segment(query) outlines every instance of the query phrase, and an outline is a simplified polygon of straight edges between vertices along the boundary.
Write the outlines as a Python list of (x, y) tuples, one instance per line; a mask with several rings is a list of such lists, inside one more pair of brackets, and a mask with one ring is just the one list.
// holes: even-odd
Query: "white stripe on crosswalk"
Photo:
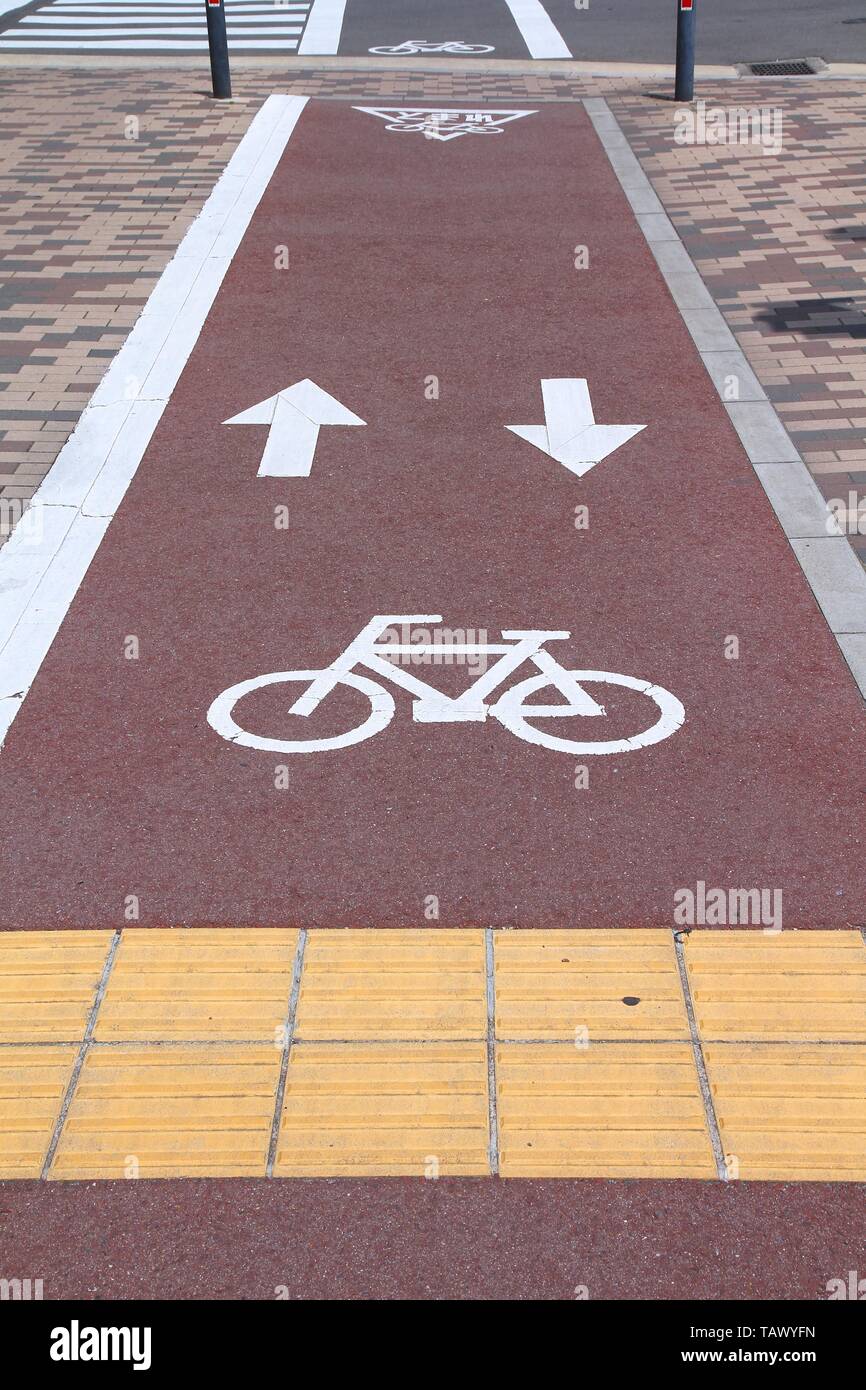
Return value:
[[(57, 10), (72, 11), (94, 11), (101, 12), (110, 10), (125, 13), (131, 13), (141, 10), (158, 10), (163, 13), (170, 13), (195, 10), (199, 14), (202, 10), (202, 5), (182, 0), (110, 0), (110, 3), (103, 4), (96, 0), (56, 0), (49, 6), (52, 12)], [(229, 0), (228, 13), (247, 8), (264, 8), (277, 13), (289, 11), (305, 11), (309, 9), (311, 0), (303, 0), (299, 3), (278, 4), (271, 0)]]
[[(24, 16), (19, 23), (24, 23), (39, 19), (46, 21), (59, 12), (65, 17), (85, 18), (107, 14), (120, 15), (134, 19), (140, 15), (200, 15), (204, 12), (202, 4), (173, 4), (169, 12), (153, 0), (133, 6), (112, 4), (100, 5), (67, 4), (62, 2), (51, 5), (50, 10)], [(271, 14), (278, 22), (284, 18), (301, 18), (307, 11), (309, 5), (303, 4), (276, 7), (265, 0), (250, 0), (245, 4), (235, 0), (227, 11), (227, 18), (254, 13)]]
[[(104, 5), (97, 0), (54, 0), (41, 12), (94, 10), (100, 12), (110, 9), (125, 13), (133, 13), (140, 9), (157, 10), (168, 15), (178, 11), (194, 10), (200, 14), (204, 7), (189, 0), (112, 0)], [(294, 0), (289, 4), (278, 4), (271, 0), (228, 0), (227, 13), (250, 7), (265, 8), (278, 14), (294, 11), (308, 11), (312, 0)]]
[[(79, 31), (83, 39), (125, 37), (155, 37), (166, 33), (165, 28), (139, 28), (134, 31), (124, 28), (113, 28)], [(173, 27), (169, 34), (175, 37), (201, 37), (207, 32), (200, 26), (192, 28)], [(45, 39), (69, 37), (69, 29), (58, 28), (40, 32), (40, 37)], [(246, 28), (242, 32), (245, 37), (267, 37), (270, 31), (264, 28), (252, 29)], [(289, 34), (300, 34), (302, 26), (287, 26), (285, 32)], [(229, 33), (233, 26), (228, 25)]]
[(311, 11), (299, 49), (300, 53), (318, 55), (336, 54), (338, 51), (345, 11), (346, 0), (313, 0)]
[[(109, 0), (105, 5), (81, 0), (56, 0), (22, 17), (18, 23), (0, 34), (0, 49), (19, 51), (62, 50), (117, 52), (138, 49), (152, 51), (203, 51), (207, 49), (207, 31), (203, 6), (187, 0)], [(230, 0), (226, 18), (233, 53), (246, 50), (297, 51), (314, 0), (293, 0), (286, 4), (273, 0)]]
[[(154, 22), (162, 17), (160, 11), (141, 8), (132, 13), (111, 7), (101, 7), (97, 10), (42, 14), (38, 13), (24, 16), (20, 22), (21, 26), (34, 24), (49, 25), (61, 23), (73, 25), (98, 22), (106, 16), (112, 16), (111, 22), (118, 22), (122, 19), (131, 23), (142, 22)], [(227, 22), (245, 22), (249, 19), (257, 19), (278, 24), (303, 22), (303, 15), (296, 13), (287, 15), (283, 12), (276, 12), (270, 7), (252, 7), (239, 12), (231, 11), (226, 14)], [(194, 16), (204, 18), (203, 7), (199, 5), (175, 11), (181, 22), (187, 22)]]
[[(79, 39), (52, 39), (45, 40), (40, 46), (44, 48), (79, 50), (98, 49), (104, 51), (111, 50), (156, 49), (162, 50), (207, 51), (208, 47), (207, 40), (176, 40), (161, 38), (158, 43), (154, 42), (143, 43), (140, 39), (113, 39), (103, 43), (93, 43), (83, 42)], [(267, 38), (245, 40), (242, 46), (247, 49), (259, 49), (275, 51), (298, 49), (298, 39)], [(32, 39), (25, 40), (11, 36), (0, 35), (0, 47), (26, 47), (31, 49), (35, 46)]]
[[(42, 34), (47, 31), (80, 32), (86, 37), (103, 31), (107, 28), (119, 33), (133, 35), (137, 33), (180, 33), (184, 24), (188, 25), (192, 23), (191, 17), (181, 22), (180, 26), (173, 25), (170, 30), (152, 20), (142, 20), (134, 25), (123, 25), (113, 30), (118, 21), (110, 19), (98, 21), (88, 25), (82, 25), (58, 19), (42, 21), (36, 32)], [(227, 28), (237, 27), (250, 32), (250, 26), (262, 27), (263, 32), (278, 27), (287, 32), (300, 33), (303, 27), (302, 23), (298, 20), (291, 23), (273, 24), (267, 16), (259, 17), (253, 16), (249, 18), (232, 17), (227, 20)], [(195, 25), (195, 32), (206, 32), (203, 19), (201, 25)]]

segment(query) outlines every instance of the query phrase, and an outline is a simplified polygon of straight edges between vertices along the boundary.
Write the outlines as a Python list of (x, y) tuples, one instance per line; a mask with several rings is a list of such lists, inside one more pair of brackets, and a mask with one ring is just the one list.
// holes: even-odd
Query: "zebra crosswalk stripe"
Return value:
[[(0, 35), (0, 49), (22, 52), (69, 50), (101, 52), (139, 51), (207, 51), (207, 33), (202, 5), (168, 0), (113, 0), (105, 5), (79, 0), (55, 0), (36, 12), (25, 15), (14, 25)], [(233, 53), (248, 51), (296, 51), (314, 0), (293, 0), (286, 4), (265, 0), (232, 0), (227, 16), (227, 29)]]

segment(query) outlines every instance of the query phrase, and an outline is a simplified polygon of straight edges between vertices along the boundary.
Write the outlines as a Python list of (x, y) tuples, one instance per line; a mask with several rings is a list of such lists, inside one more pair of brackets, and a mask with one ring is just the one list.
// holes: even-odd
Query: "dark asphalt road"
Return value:
[[(542, 0), (512, 9), (501, 0), (381, 0), (346, 0), (338, 53), (348, 56), (368, 56), (372, 49), (389, 48), (424, 39), (431, 45), (465, 44), (477, 49), (474, 54), (440, 48), (442, 61), (474, 63), (481, 59), (573, 58), (584, 61), (673, 62), (675, 50), (677, 0)], [(866, 15), (861, 0), (697, 0), (697, 59), (699, 63), (729, 63), (816, 55), (830, 61), (866, 61)], [(44, 2), (0, 13), (0, 28), (38, 52), (60, 47), (86, 52), (176, 52), (179, 30), (199, 23), (204, 37), (203, 16), (172, 14), (169, 5), (157, 11), (133, 0), (115, 14), (93, 12), (81, 14)], [(261, 14), (236, 0), (227, 0), (227, 15), (238, 22), (246, 12), (248, 22)], [(16, 27), (23, 15), (39, 14), (39, 26)], [(321, 0), (317, 19), (338, 13)], [(236, 55), (243, 46), (237, 29), (229, 45)], [(326, 45), (301, 54), (334, 50)], [(292, 63), (287, 51), (272, 49)], [(411, 50), (401, 60), (412, 63)], [(122, 40), (105, 36), (114, 31)]]
[[(744, 62), (798, 56), (820, 56), (826, 60), (866, 61), (866, 7), (858, 0), (720, 0), (697, 0), (697, 62), (702, 63)], [(586, 10), (576, 10), (573, 0), (545, 0), (545, 7), (576, 59), (618, 59), (626, 61), (673, 61), (675, 54), (676, 0), (590, 0)]]
[[(730, 63), (800, 56), (819, 56), (826, 60), (866, 61), (866, 12), (860, 0), (770, 0), (698, 0), (697, 62), (702, 63)], [(461, 0), (348, 0), (339, 52), (348, 55), (366, 55), (371, 48), (422, 39), (435, 43), (454, 41), (493, 47), (483, 58), (527, 58), (527, 46), (504, 0), (478, 0), (469, 7)], [(575, 59), (672, 62), (675, 54), (676, 0), (588, 0), (587, 8), (577, 8), (574, 0), (543, 0), (544, 8)], [(450, 61), (474, 61), (469, 54), (463, 59), (443, 54)]]

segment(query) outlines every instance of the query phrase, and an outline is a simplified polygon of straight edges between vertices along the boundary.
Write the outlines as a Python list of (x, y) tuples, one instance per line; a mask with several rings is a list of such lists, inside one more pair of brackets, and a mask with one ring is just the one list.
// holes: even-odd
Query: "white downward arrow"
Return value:
[(270, 425), (257, 476), (310, 476), (320, 425), (362, 426), (367, 423), (308, 379), (304, 379), (223, 422), (228, 425)]
[(540, 449), (580, 477), (647, 426), (643, 425), (596, 425), (587, 382), (584, 378), (543, 379), (541, 383), (544, 407), (545, 425), (510, 425), (506, 428)]

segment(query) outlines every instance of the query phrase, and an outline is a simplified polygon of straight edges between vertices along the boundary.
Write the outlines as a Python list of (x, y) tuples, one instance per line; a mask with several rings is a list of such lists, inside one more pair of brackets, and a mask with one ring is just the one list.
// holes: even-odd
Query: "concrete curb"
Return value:
[[(681, 315), (824, 616), (861, 691), (866, 698), (866, 573), (845, 537), (838, 534), (835, 520), (773, 405), (769, 402), (724, 318), (672, 224), (666, 216), (650, 182), (604, 97), (584, 98), (585, 107)], [(748, 393), (732, 402), (724, 397), (725, 380), (733, 375)]]

